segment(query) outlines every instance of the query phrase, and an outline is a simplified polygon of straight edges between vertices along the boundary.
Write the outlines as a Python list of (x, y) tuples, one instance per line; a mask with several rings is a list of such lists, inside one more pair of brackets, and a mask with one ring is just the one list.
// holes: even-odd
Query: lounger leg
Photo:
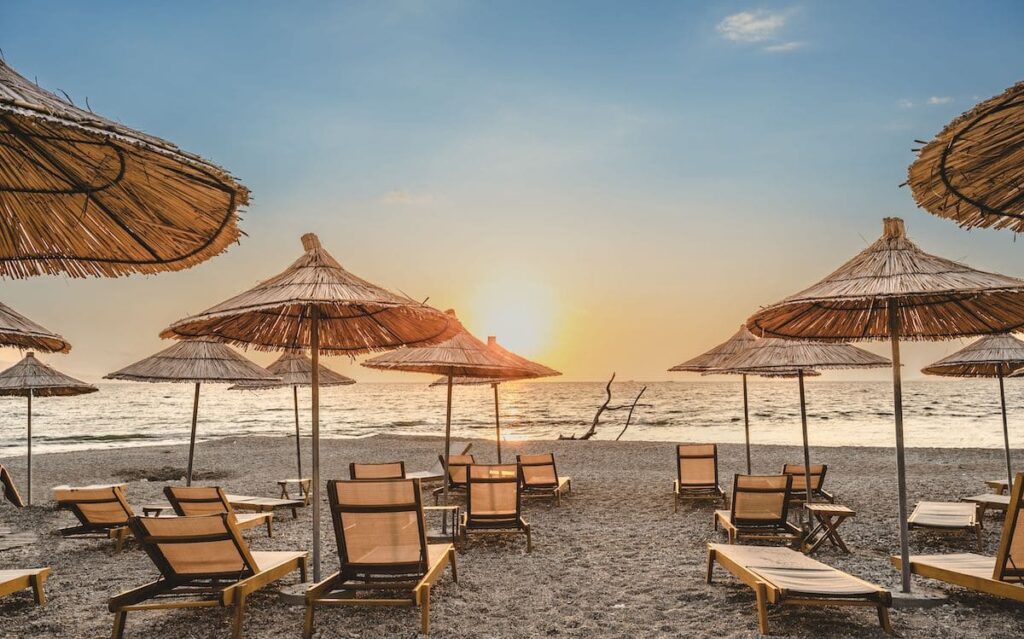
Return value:
[(267, 530), (268, 538), (273, 538), (273, 530), (272, 525), (273, 521), (273, 517), (269, 517), (266, 521), (266, 526)]
[(758, 617), (759, 632), (763, 635), (768, 635), (767, 602), (767, 596), (765, 584), (762, 582), (757, 582), (755, 586), (756, 601)]
[(302, 583), (306, 583), (308, 580), (308, 562), (309, 564), (308, 556), (305, 556), (300, 559), (299, 569), (300, 571), (300, 579)]
[(232, 617), (232, 639), (242, 639), (243, 622), (246, 602), (246, 596), (239, 594), (236, 600)]
[(425, 585), (421, 591), (421, 630), (424, 635), (429, 635), (430, 617), (430, 585)]
[(115, 615), (113, 627), (111, 635), (112, 639), (121, 639), (123, 638), (127, 612), (125, 611), (117, 611)]
[(976, 538), (977, 542), (977, 548), (980, 554), (983, 549), (983, 542), (982, 531), (980, 523), (975, 527)]
[(303, 639), (311, 639), (313, 633), (314, 617), (314, 603), (307, 600), (305, 610), (303, 632)]
[(527, 539), (527, 553), (532, 552), (532, 541), (531, 528), (528, 523), (525, 527), (525, 531)]
[(454, 582), (458, 584), (458, 573), (456, 559), (456, 554), (454, 548), (449, 551), (449, 561), (451, 566), (452, 572), (452, 577)]
[(120, 528), (115, 530), (114, 534), (115, 544), (115, 550), (120, 552), (124, 548), (129, 532), (129, 528)]
[(710, 584), (712, 580), (714, 565), (716, 554), (714, 550), (709, 549), (707, 563), (707, 567), (706, 582)]
[(882, 605), (878, 605), (878, 616), (882, 628), (885, 633), (891, 636), (898, 636), (891, 625), (888, 609)]
[(45, 594), (42, 580), (40, 574), (31, 576), (30, 581), (33, 591), (36, 605), (41, 606), (45, 604)]

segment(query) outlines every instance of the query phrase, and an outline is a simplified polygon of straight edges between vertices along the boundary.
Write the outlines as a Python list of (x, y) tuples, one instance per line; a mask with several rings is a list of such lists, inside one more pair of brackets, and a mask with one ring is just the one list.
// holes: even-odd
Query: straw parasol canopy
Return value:
[(954, 220), (963, 227), (984, 227), (1007, 228), (1019, 233), (1024, 231), (1024, 82), (1019, 82), (999, 95), (980, 103), (948, 124), (932, 141), (925, 144), (908, 170), (908, 183), (918, 205), (934, 215)]
[(428, 345), (442, 342), (457, 333), (459, 327), (444, 314), (425, 304), (391, 292), (349, 273), (322, 246), (316, 235), (309, 233), (301, 236), (305, 253), (283, 272), (230, 299), (199, 314), (176, 322), (162, 333), (163, 337), (187, 338), (201, 336), (262, 350), (310, 349), (312, 364), (312, 448), (313, 564), (314, 580), (320, 580), (320, 563), (319, 392), (319, 357), (321, 353), (353, 355), (411, 345)]
[(4, 304), (0, 303), (0, 345), (34, 349), (45, 352), (68, 353), (72, 346), (61, 336), (47, 329), (23, 316)]
[(907, 238), (902, 219), (885, 218), (882, 237), (817, 284), (755, 313), (747, 322), (748, 329), (773, 337), (833, 341), (889, 339), (892, 359), (903, 592), (910, 593), (909, 553), (899, 340), (941, 339), (1009, 332), (1024, 324), (1024, 280), (977, 270), (965, 265), (926, 253)]
[[(522, 357), (506, 349), (496, 342), (496, 336), (488, 336), (487, 343), (488, 348), (521, 364), (532, 373), (528, 376), (512, 379), (479, 378), (467, 377), (456, 377), (452, 379), (452, 385), (482, 385), (487, 384), (491, 385), (494, 393), (496, 448), (498, 464), (502, 462), (500, 408), (498, 390), (498, 385), (503, 381), (514, 381), (555, 376), (561, 376), (560, 372)], [(449, 377), (441, 377), (430, 384), (431, 387), (442, 386), (447, 386)]]
[(80, 108), (27, 80), (0, 60), (0, 209), (3, 219), (0, 229), (0, 274), (16, 278), (61, 273), (76, 277), (153, 273), (189, 268), (222, 252), (239, 237), (237, 210), (248, 202), (249, 191), (224, 170), (161, 139), (140, 132)]
[(98, 388), (60, 372), (38, 360), (32, 352), (28, 352), (21, 361), (0, 373), (0, 396), (27, 397), (27, 483), (28, 505), (32, 503), (31, 447), (32, 440), (32, 396), (47, 397), (59, 397), (72, 396), (96, 392)]
[(951, 377), (998, 378), (1005, 450), (1005, 458), (1008, 480), (1011, 486), (1013, 479), (1004, 383), (1004, 377), (1015, 376), (1024, 366), (1024, 342), (1009, 334), (998, 334), (983, 337), (964, 348), (922, 369), (925, 374)]
[[(250, 390), (255, 391), (277, 389), (291, 386), (293, 393), (298, 478), (302, 479), (302, 464), (301, 441), (298, 402), (298, 386), (312, 386), (312, 360), (301, 350), (285, 352), (275, 361), (267, 367), (267, 371), (281, 380), (274, 382), (255, 382), (233, 385), (228, 390)], [(320, 365), (319, 370), (319, 386), (355, 385), (355, 380)]]
[(277, 377), (223, 344), (209, 339), (193, 339), (179, 342), (155, 354), (107, 375), (105, 379), (125, 380), (139, 382), (186, 382), (195, 384), (186, 484), (190, 486), (192, 480), (200, 388), (202, 383), (233, 383), (278, 381)]

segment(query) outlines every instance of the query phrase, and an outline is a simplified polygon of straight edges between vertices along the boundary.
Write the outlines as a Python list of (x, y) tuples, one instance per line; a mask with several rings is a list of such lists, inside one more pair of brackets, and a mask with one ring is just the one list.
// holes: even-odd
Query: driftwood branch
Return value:
[(646, 390), (646, 385), (639, 392), (630, 408), (629, 412), (627, 416), (626, 422), (622, 430), (617, 437), (615, 441), (619, 441), (628, 428), (630, 424), (631, 419), (635, 409), (638, 404), (639, 400)]
[[(626, 405), (611, 405), (612, 396), (611, 387), (617, 374), (613, 373), (605, 388), (606, 394), (606, 400), (598, 409), (591, 425), (587, 431), (578, 437), (574, 433), (568, 436), (560, 435), (558, 440), (589, 440), (596, 434), (596, 430), (599, 424), (602, 414), (607, 411), (613, 411), (629, 409), (629, 414), (626, 421), (626, 428), (629, 424), (634, 410), (637, 406), (647, 406), (643, 404), (638, 404), (640, 398), (646, 389), (645, 386), (640, 392), (632, 404)], [(622, 433), (618, 435), (621, 437)]]

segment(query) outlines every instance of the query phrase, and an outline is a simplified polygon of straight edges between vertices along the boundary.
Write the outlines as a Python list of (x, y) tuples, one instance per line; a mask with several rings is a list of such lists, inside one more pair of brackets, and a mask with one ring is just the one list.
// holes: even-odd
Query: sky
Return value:
[[(917, 139), (929, 139), (956, 115), (1024, 78), (1024, 5), (1018, 2), (510, 2), (410, 1), (336, 3), (224, 2), (4, 2), (0, 7), (0, 48), (6, 61), (26, 77), (120, 122), (165, 138), (228, 169), (253, 191), (253, 202), (242, 214), (243, 241), (223, 255), (183, 272), (105, 280), (47, 277), (3, 282), (1, 301), (72, 341), (72, 353), (45, 360), (90, 381), (165, 347), (159, 330), (278, 273), (301, 254), (300, 234), (312, 231), (352, 273), (442, 308), (455, 308), (468, 329), (564, 372), (563, 380), (683, 380), (666, 369), (728, 338), (752, 312), (820, 279), (880, 235), (883, 216), (904, 217), (910, 237), (930, 252), (1003, 274), (1024, 275), (1024, 250), (1007, 231), (968, 231), (918, 210), (903, 183)], [(907, 375), (965, 343), (910, 344), (903, 352)], [(363, 381), (414, 381), (418, 376), (370, 371), (343, 357), (330, 365)], [(887, 379), (883, 372), (828, 373), (830, 379)], [(6, 348), (0, 361), (16, 361), (18, 352)], [(274, 356), (253, 354), (264, 365)]]

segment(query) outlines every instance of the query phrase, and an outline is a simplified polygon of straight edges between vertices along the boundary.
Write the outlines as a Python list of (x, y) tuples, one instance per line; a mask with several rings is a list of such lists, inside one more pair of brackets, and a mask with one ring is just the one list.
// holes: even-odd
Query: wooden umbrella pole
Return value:
[(1002, 417), (1005, 451), (1005, 457), (1008, 482), (1008, 486), (1012, 487), (1013, 483), (1010, 442), (1009, 441), (1007, 415), (1004, 385), (1004, 376), (1000, 370), (999, 377), (999, 383)]
[(33, 390), (29, 389), (28, 397), (27, 414), (27, 485), (28, 505), (32, 506), (32, 467), (31, 460), (32, 428), (31, 414), (32, 410), (32, 402)]
[[(810, 467), (809, 440), (807, 422), (805, 394), (804, 373), (803, 368), (798, 371), (798, 378), (801, 418), (803, 445), (804, 475), (805, 481), (805, 503), (809, 504), (813, 502)], [(807, 523), (810, 527), (810, 512), (807, 510)]]
[(186, 486), (191, 486), (193, 474), (193, 466), (197, 427), (197, 417), (200, 393), (201, 382), (195, 382), (193, 409), (191, 427), (189, 451), (186, 479)]
[(901, 329), (896, 300), (891, 298), (888, 301), (888, 323), (891, 345), (891, 357), (893, 376), (893, 387), (898, 493), (902, 592), (911, 593), (911, 583), (907, 497), (906, 470), (904, 443), (900, 352), (899, 343)]
[(495, 414), (496, 436), (497, 461), (500, 465), (502, 463), (501, 440), (501, 433), (499, 409), (498, 383), (492, 384), (494, 395)]
[(311, 427), (312, 449), (312, 468), (313, 548), (313, 562), (314, 582), (319, 582), (321, 578), (320, 499), (320, 467), (319, 422), (319, 307), (313, 305), (311, 315), (311, 333), (310, 337), (312, 366), (311, 383), (312, 421)]
[(747, 374), (742, 374), (743, 398), (744, 422), (745, 431), (746, 453), (746, 470), (748, 475), (752, 474), (751, 451), (749, 417)]
[(295, 419), (296, 449), (297, 455), (297, 467), (298, 473), (297, 478), (301, 480), (303, 476), (302, 473), (302, 462), (301, 441), (299, 415), (298, 398), (297, 393), (298, 386), (293, 384), (294, 413)]
[(450, 477), (449, 470), (450, 442), (452, 399), (453, 374), (449, 374), (447, 381), (447, 401), (446, 420), (445, 439), (444, 470), (445, 476), (443, 486), (443, 491), (444, 505), (448, 505), (448, 488)]

